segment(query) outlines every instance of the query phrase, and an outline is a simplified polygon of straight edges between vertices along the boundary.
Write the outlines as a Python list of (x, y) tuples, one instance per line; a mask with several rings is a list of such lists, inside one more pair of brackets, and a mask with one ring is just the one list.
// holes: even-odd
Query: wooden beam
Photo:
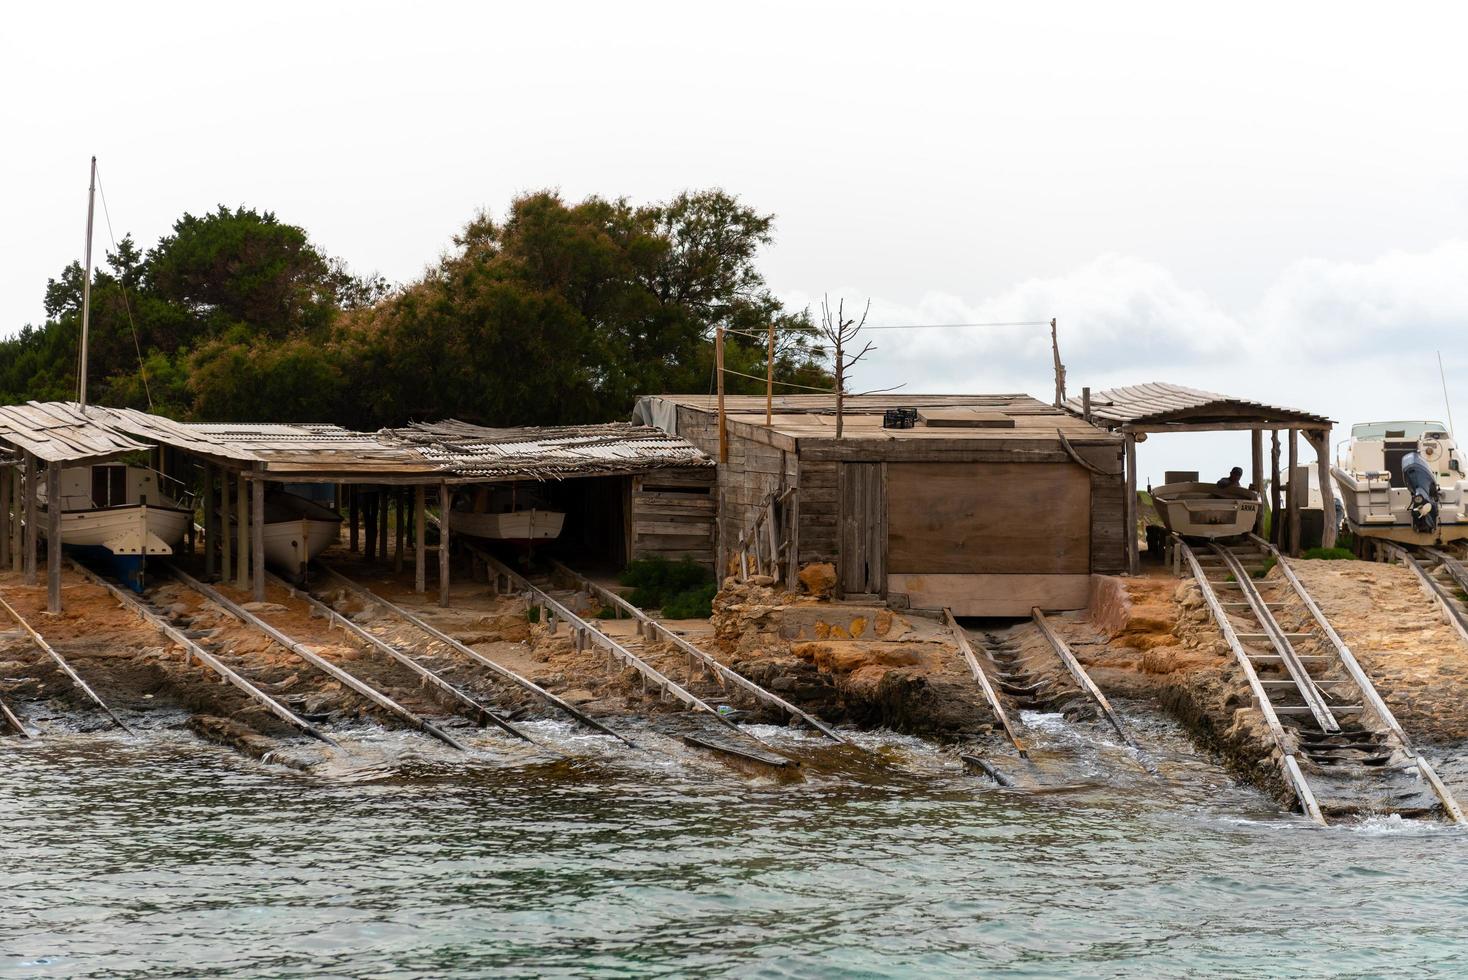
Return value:
[(9, 567), (11, 559), (11, 484), (14, 477), (14, 469), (10, 466), (2, 466), (0, 470), (0, 570)]
[(23, 517), (23, 482), (21, 470), (12, 467), (12, 478), (9, 501), (12, 515), (12, 523), (10, 529), (10, 566), (12, 571), (21, 572), (24, 552), (23, 537), (24, 522)]
[[(1302, 507), (1302, 497), (1308, 496), (1308, 478), (1297, 488), (1298, 452), (1298, 431), (1291, 428), (1288, 432), (1288, 447), (1287, 458), (1289, 478), (1289, 487), (1287, 499), (1287, 521), (1289, 554), (1297, 558), (1301, 550), (1301, 533), (1300, 518)], [(1322, 507), (1329, 487), (1322, 486)]]
[(264, 602), (266, 593), (264, 539), (265, 519), (264, 496), (265, 487), (262, 473), (257, 472), (255, 478), (251, 482), (251, 519), (250, 523), (251, 575), (252, 597), (255, 602)]
[(450, 605), (450, 561), (451, 549), (450, 530), (451, 494), (449, 484), (441, 480), (439, 489), (440, 507), (439, 532), (439, 605), (446, 608)]
[(59, 614), (62, 610), (61, 593), (62, 545), (61, 521), (63, 510), (61, 502), (61, 476), (62, 464), (58, 462), (49, 462), (46, 467), (47, 495), (48, 500), (47, 515), (48, 599), (48, 613)]
[(232, 568), (231, 558), (233, 549), (230, 525), (232, 509), (233, 483), (229, 469), (220, 469), (220, 515), (219, 519), (220, 559), (219, 577), (223, 581), (228, 581)]
[(380, 488), (376, 496), (376, 503), (378, 526), (378, 559), (385, 562), (388, 556), (388, 523), (390, 496), (386, 488)]
[(414, 549), (415, 571), (415, 592), (421, 594), (426, 592), (426, 488), (421, 484), (414, 487)]
[(1279, 430), (1271, 431), (1270, 473), (1270, 488), (1269, 499), (1271, 526), (1271, 540), (1277, 547), (1283, 544), (1284, 523), (1281, 514), (1282, 484), (1280, 467), (1281, 451)]
[[(1263, 430), (1255, 429), (1252, 433), (1251, 446), (1252, 454), (1252, 488), (1258, 493), (1263, 501), (1264, 477), (1263, 448)], [(1255, 526), (1255, 532), (1263, 537), (1265, 512), (1262, 506), (1257, 516)]]
[(249, 576), (249, 548), (250, 544), (249, 521), (249, 491), (245, 473), (241, 469), (236, 475), (236, 533), (237, 539), (235, 577), (235, 583), (238, 588), (246, 588)]
[(349, 514), (348, 518), (349, 536), (349, 550), (355, 554), (358, 550), (359, 544), (358, 523), (359, 505), (358, 494), (356, 485), (351, 485), (348, 489), (348, 502)]
[(202, 502), (204, 526), (204, 568), (206, 581), (214, 577), (218, 539), (215, 494), (215, 465), (205, 462), (202, 467)]
[(26, 452), (24, 464), (24, 511), (23, 584), (30, 586), (37, 585), (37, 577), (39, 538), (39, 504), (37, 499), (39, 488), (37, 461), (34, 455)]
[(1329, 448), (1330, 440), (1330, 430), (1308, 431), (1305, 436), (1317, 455), (1316, 467), (1322, 496), (1323, 522), (1322, 547), (1331, 548), (1336, 547), (1337, 537), (1337, 516), (1335, 508), (1333, 477), (1330, 472)]
[(1125, 470), (1126, 480), (1124, 506), (1123, 510), (1125, 559), (1129, 574), (1137, 574), (1140, 568), (1137, 535), (1137, 481), (1136, 444), (1135, 434), (1128, 432), (1124, 437)]
[[(1268, 421), (1220, 421), (1216, 422), (1186, 423), (1147, 423), (1125, 424), (1118, 427), (1120, 432), (1157, 433), (1211, 432), (1228, 431), (1252, 431), (1261, 432), (1277, 428), (1285, 423)], [(1099, 419), (1099, 424), (1106, 424), (1104, 419)]]

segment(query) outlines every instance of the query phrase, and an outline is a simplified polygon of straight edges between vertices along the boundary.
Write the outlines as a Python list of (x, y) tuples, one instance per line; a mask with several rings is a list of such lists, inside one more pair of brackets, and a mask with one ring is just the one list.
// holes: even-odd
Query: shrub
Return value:
[(1318, 547), (1305, 550), (1302, 554), (1302, 559), (1315, 560), (1356, 560), (1356, 556), (1353, 551), (1346, 547), (1322, 548)]
[(621, 583), (634, 589), (627, 599), (641, 609), (659, 609), (670, 618), (707, 618), (711, 613), (711, 602), (717, 590), (712, 571), (687, 558), (674, 563), (662, 558), (648, 558), (631, 561), (620, 576)]
[(706, 619), (712, 616), (712, 603), (717, 591), (717, 585), (711, 582), (683, 592), (667, 600), (662, 607), (662, 614), (669, 619)]

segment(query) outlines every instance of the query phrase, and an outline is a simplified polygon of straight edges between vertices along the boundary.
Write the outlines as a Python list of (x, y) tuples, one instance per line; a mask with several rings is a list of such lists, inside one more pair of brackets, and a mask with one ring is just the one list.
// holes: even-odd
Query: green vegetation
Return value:
[(1350, 548), (1344, 547), (1323, 548), (1317, 547), (1304, 550), (1302, 554), (1302, 559), (1315, 560), (1356, 560), (1356, 556)]
[(712, 601), (718, 589), (712, 572), (696, 562), (686, 559), (674, 563), (660, 557), (631, 561), (620, 576), (621, 583), (634, 588), (627, 600), (643, 609), (659, 609), (665, 618), (680, 619), (708, 618), (712, 613)]
[(1258, 579), (1264, 579), (1277, 563), (1277, 559), (1271, 556), (1257, 569), (1251, 573), (1252, 577)]
[[(502, 221), (480, 213), (454, 238), (454, 248), (416, 282), (394, 289), (378, 276), (355, 276), (311, 241), (306, 231), (264, 210), (222, 207), (200, 216), (185, 213), (146, 255), (126, 236), (93, 272), (89, 396), (100, 404), (149, 408), (174, 418), (202, 421), (332, 421), (362, 429), (449, 416), (492, 425), (570, 423), (625, 418), (637, 393), (708, 390), (713, 351), (705, 336), (716, 321), (752, 335), (729, 334), (726, 367), (763, 378), (767, 325), (777, 330), (776, 380), (830, 386), (806, 311), (790, 312), (769, 292), (754, 259), (772, 239), (773, 219), (716, 190), (681, 194), (669, 201), (641, 206), (593, 197), (571, 205), (549, 191), (516, 198)], [(46, 322), (0, 341), (0, 403), (74, 398), (83, 270), (74, 262), (46, 285)], [(762, 391), (763, 382), (729, 375), (729, 391)]]

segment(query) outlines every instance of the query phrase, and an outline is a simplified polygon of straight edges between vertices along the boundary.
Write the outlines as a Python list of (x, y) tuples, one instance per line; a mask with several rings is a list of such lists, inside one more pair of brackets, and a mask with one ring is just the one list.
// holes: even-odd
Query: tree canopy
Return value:
[[(587, 422), (626, 417), (636, 394), (703, 391), (713, 387), (712, 326), (730, 327), (725, 366), (735, 372), (764, 376), (766, 330), (773, 324), (777, 337), (776, 379), (830, 388), (806, 311), (790, 312), (770, 292), (756, 264), (757, 252), (771, 241), (772, 219), (718, 190), (681, 194), (666, 202), (644, 205), (595, 197), (569, 204), (553, 192), (530, 193), (513, 201), (502, 221), (481, 212), (454, 239), (454, 248), (416, 282), (391, 290), (379, 277), (358, 277), (311, 242), (305, 230), (256, 209), (222, 207), (201, 217), (185, 213), (146, 255), (125, 237), (93, 273), (89, 395), (97, 403), (147, 408), (182, 419), (217, 421), (335, 421), (361, 429), (450, 416), (493, 425)], [(46, 284), (46, 322), (0, 342), (0, 398), (3, 402), (75, 397), (83, 271), (75, 262)], [(763, 383), (730, 374), (729, 391), (757, 392)]]

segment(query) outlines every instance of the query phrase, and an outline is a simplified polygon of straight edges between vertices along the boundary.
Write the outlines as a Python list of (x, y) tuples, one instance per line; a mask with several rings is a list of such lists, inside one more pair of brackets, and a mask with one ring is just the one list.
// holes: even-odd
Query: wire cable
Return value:
[[(137, 330), (132, 313), (126, 285), (123, 275), (119, 274), (118, 283), (122, 293), (127, 317), (139, 366), (139, 374), (144, 386), (149, 412), (154, 411), (150, 388), (143, 359)], [(114, 251), (119, 250), (113, 231), (99, 167), (97, 174), (98, 190), (103, 206), (105, 220)]]

